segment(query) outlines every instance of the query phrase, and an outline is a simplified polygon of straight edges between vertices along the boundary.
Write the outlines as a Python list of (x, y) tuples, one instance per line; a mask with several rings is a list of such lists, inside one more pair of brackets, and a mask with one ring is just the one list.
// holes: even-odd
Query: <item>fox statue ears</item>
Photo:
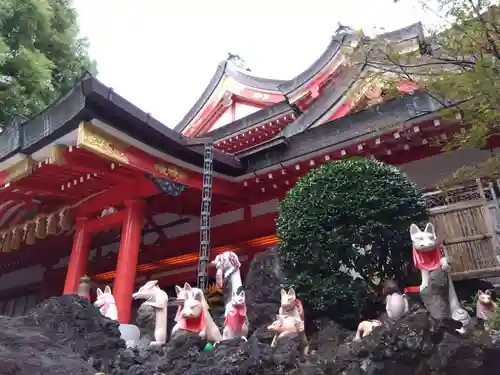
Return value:
[(147, 282), (144, 284), (144, 287), (149, 288), (151, 288), (157, 285), (158, 283), (158, 281), (156, 280), (152, 280)]
[[(416, 235), (421, 232), (422, 232), (419, 227), (415, 224), (411, 224), (410, 229), (410, 236), (412, 237)], [(433, 224), (429, 222), (430, 223), (427, 223), (425, 228), (423, 232), (431, 234), (435, 236), (435, 229)]]
[(106, 286), (104, 290), (104, 292), (99, 288), (97, 288), (97, 296), (98, 298), (104, 294), (112, 294), (111, 288), (108, 286)]
[(180, 287), (181, 286), (176, 285), (175, 284), (175, 290), (178, 298), (179, 296), (180, 295), (185, 291)]
[(484, 295), (488, 295), (491, 296), (492, 292), (491, 290), (486, 290), (483, 292), (482, 290), (478, 290), (478, 296)]
[(294, 289), (292, 288), (290, 288), (288, 292), (288, 293), (283, 289), (281, 289), (281, 297), (284, 298), (289, 297), (296, 298), (296, 294)]

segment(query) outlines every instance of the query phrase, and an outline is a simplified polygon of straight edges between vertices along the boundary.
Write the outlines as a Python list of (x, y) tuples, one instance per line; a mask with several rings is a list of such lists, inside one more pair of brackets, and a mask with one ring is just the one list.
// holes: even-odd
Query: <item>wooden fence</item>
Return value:
[[(444, 244), (449, 257), (452, 268), (452, 279), (458, 280), (500, 276), (499, 248), (496, 230), (496, 219), (498, 203), (492, 183), (485, 187), (478, 179), (475, 185), (463, 187), (458, 187), (444, 191), (435, 191), (425, 195), (429, 209), (431, 222), (435, 225), (436, 231), (440, 239)], [(491, 212), (491, 206), (493, 200), (497, 204)]]

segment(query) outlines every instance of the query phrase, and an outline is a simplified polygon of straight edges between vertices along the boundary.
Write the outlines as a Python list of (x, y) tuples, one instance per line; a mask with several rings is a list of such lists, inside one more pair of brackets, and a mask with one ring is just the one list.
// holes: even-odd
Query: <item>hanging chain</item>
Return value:
[(208, 267), (208, 263), (210, 255), (210, 224), (212, 192), (213, 164), (213, 145), (210, 143), (205, 144), (204, 153), (203, 176), (200, 224), (200, 247), (198, 271), (197, 287), (204, 291), (207, 289)]

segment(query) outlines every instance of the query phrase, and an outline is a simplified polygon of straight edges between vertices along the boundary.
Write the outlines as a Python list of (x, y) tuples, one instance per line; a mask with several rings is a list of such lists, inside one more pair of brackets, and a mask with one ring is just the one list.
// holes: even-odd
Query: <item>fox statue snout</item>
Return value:
[(132, 298), (135, 300), (136, 299), (143, 299), (147, 300), (151, 298), (155, 297), (159, 290), (157, 286), (158, 281), (154, 280), (148, 282), (140, 288), (137, 292), (132, 294)]
[(201, 302), (196, 300), (190, 300), (186, 301), (183, 308), (181, 312), (181, 317), (186, 318), (196, 318), (200, 316), (203, 312), (203, 307)]

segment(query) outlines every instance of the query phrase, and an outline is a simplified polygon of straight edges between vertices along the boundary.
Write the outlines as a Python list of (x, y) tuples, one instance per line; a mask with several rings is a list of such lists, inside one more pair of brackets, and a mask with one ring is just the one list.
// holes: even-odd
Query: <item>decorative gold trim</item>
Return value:
[(9, 167), (5, 170), (6, 174), (6, 182), (11, 182), (19, 180), (32, 174), (35, 163), (33, 159), (28, 156), (24, 156), (24, 159), (13, 165)]
[(213, 296), (219, 294), (223, 294), (223, 290), (221, 288), (217, 287), (216, 283), (212, 283), (208, 285), (207, 288), (206, 292), (208, 296)]
[(154, 165), (154, 168), (159, 172), (168, 177), (179, 180), (185, 179), (188, 176), (182, 170), (173, 165), (165, 164), (161, 164), (159, 163)]
[(62, 165), (66, 163), (65, 156), (66, 151), (67, 153), (68, 147), (64, 145), (55, 145), (50, 148), (49, 152), (49, 156), (48, 160), (49, 164), (58, 165)]
[(77, 145), (89, 151), (123, 164), (128, 164), (129, 162), (128, 156), (119, 149), (126, 146), (124, 143), (96, 127), (88, 123), (81, 123), (79, 127)]

